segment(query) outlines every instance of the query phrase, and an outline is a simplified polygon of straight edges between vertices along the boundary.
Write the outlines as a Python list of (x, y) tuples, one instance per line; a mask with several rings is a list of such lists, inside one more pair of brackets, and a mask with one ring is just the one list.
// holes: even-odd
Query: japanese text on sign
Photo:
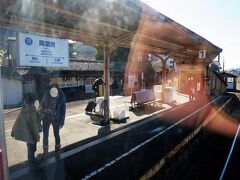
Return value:
[(67, 40), (48, 37), (41, 36), (25, 33), (19, 33), (18, 39), (19, 51), (19, 65), (24, 66), (32, 66), (53, 67), (69, 67), (69, 49), (68, 42)]

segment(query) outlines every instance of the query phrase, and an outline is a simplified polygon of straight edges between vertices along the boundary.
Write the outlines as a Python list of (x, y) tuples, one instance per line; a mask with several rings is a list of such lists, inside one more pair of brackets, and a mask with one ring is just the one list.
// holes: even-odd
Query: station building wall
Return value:
[(193, 78), (195, 85), (195, 92), (199, 92), (204, 90), (204, 78), (205, 70), (202, 64), (198, 63), (200, 64), (193, 64), (195, 65), (189, 64), (179, 64), (178, 67), (178, 86), (177, 88), (179, 92), (184, 93), (188, 93), (189, 91), (189, 78)]
[(18, 80), (10, 79), (2, 77), (0, 77), (0, 82), (3, 93), (3, 103), (4, 107), (10, 107), (17, 106), (22, 103), (22, 81)]
[(209, 81), (210, 96), (211, 95), (216, 96), (221, 94), (225, 92), (226, 92), (227, 88), (227, 85), (222, 78), (218, 75), (216, 74), (218, 73), (210, 72)]

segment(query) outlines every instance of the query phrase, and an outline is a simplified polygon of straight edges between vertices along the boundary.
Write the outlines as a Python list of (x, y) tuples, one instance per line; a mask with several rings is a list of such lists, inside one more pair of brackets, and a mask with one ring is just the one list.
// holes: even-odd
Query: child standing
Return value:
[(26, 142), (27, 146), (27, 152), (29, 165), (35, 165), (36, 163), (35, 155), (36, 147), (37, 142), (40, 140), (39, 130), (41, 125), (39, 115), (34, 105), (35, 100), (33, 96), (30, 95), (25, 98), (23, 107), (22, 108), (20, 113), (15, 122), (12, 130), (11, 135), (13, 137), (17, 140)]

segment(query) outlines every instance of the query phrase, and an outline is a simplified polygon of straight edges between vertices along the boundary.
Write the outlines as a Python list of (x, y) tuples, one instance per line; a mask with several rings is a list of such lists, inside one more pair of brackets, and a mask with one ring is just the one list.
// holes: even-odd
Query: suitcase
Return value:
[(95, 110), (96, 104), (95, 100), (90, 100), (87, 105), (85, 109), (86, 112), (94, 112)]

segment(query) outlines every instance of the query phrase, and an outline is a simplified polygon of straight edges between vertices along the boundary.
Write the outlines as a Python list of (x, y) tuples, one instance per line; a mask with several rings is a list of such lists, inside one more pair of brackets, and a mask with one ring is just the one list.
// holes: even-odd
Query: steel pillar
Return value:
[(105, 82), (104, 91), (104, 123), (105, 125), (109, 124), (109, 113), (110, 115), (109, 109), (110, 105), (109, 101), (109, 97), (110, 93), (109, 95), (110, 90), (109, 86), (110, 72), (110, 57), (111, 51), (109, 47), (105, 46), (103, 47), (104, 69), (104, 84)]
[(1, 167), (0, 171), (1, 175), (0, 173), (0, 178), (3, 178), (3, 180), (7, 180), (8, 178), (8, 168), (7, 157), (6, 144), (4, 123), (3, 112), (3, 97), (2, 90), (0, 87), (0, 150), (2, 151), (0, 155), (1, 155), (0, 160), (0, 169)]

